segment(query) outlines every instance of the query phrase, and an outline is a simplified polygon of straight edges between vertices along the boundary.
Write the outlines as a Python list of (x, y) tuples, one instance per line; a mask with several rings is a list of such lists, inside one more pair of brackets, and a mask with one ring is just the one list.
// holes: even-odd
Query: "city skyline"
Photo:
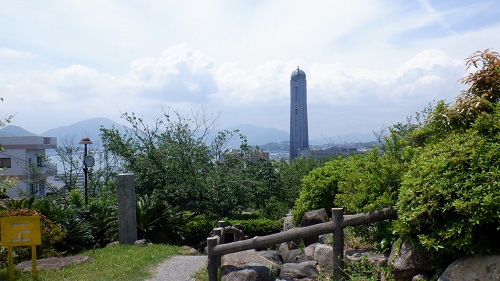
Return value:
[(188, 114), (193, 110), (204, 108), (209, 115), (220, 115), (220, 129), (247, 123), (289, 132), (289, 73), (299, 65), (308, 75), (308, 104), (309, 138), (326, 138), (355, 133), (369, 133), (405, 120), (434, 101), (442, 99), (451, 102), (466, 87), (458, 82), (467, 72), (464, 59), (477, 50), (500, 48), (500, 8), (495, 1), (417, 1), (391, 2), (382, 0), (345, 3), (318, 1), (311, 3), (278, 0), (250, 2), (218, 1), (163, 2), (137, 1), (54, 1), (45, 2), (5, 1), (0, 12), (0, 89), (2, 117), (15, 114), (11, 124), (38, 134), (49, 129), (96, 117), (104, 117), (123, 124), (120, 114), (133, 112), (151, 121), (165, 110)]

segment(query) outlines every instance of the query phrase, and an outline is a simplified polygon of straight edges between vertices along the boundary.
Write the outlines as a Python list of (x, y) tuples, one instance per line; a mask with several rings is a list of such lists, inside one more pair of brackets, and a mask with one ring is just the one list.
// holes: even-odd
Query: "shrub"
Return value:
[(327, 212), (331, 212), (336, 192), (338, 188), (338, 183), (340, 179), (340, 173), (344, 163), (343, 158), (339, 158), (332, 161), (325, 163), (324, 167), (318, 168), (313, 170), (306, 176), (302, 180), (301, 191), (299, 197), (296, 201), (294, 208), (292, 212), (295, 224), (298, 225), (302, 217), (306, 212), (317, 209), (325, 208)]
[(250, 219), (246, 220), (230, 220), (228, 223), (232, 225), (239, 224), (242, 229), (244, 234), (249, 237), (263, 236), (279, 232), (282, 230), (283, 224), (282, 220), (258, 219)]
[(154, 243), (176, 243), (182, 240), (181, 232), (182, 234), (182, 216), (173, 209), (166, 201), (159, 199), (155, 196), (143, 195), (137, 199), (137, 206), (136, 210), (138, 235), (139, 238), (147, 239)]
[(217, 226), (217, 219), (211, 218), (207, 215), (201, 214), (202, 215), (197, 215), (193, 217), (186, 215), (186, 223), (183, 228), (183, 235), (185, 240), (184, 243), (191, 245), (196, 245), (205, 241), (207, 237), (209, 237), (211, 232), (213, 228)]
[(495, 113), (483, 113), (465, 133), (457, 132), (449, 134), (444, 140), (425, 147), (422, 152), (415, 160), (410, 167), (408, 173), (404, 176), (397, 206), (398, 210), (398, 219), (395, 229), (398, 234), (413, 236), (438, 257), (444, 257), (444, 253), (450, 253), (452, 259), (465, 254), (480, 254), (496, 252), (500, 252), (500, 231), (498, 227), (500, 220), (499, 212), (500, 208), (500, 109), (497, 104)]

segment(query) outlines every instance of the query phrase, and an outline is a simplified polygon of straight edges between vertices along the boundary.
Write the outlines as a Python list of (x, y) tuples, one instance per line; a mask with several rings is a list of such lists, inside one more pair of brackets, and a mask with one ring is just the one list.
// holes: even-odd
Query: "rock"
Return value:
[(301, 227), (313, 225), (326, 222), (328, 221), (328, 215), (325, 209), (323, 208), (321, 209), (315, 210), (307, 212), (304, 214), (301, 220)]
[(331, 272), (333, 269), (333, 247), (328, 245), (320, 244), (318, 244), (315, 249), (314, 254), (314, 259), (318, 264), (320, 270), (327, 272)]
[(398, 240), (392, 247), (391, 252), (389, 258), (389, 266), (393, 272), (394, 276), (397, 281), (411, 281), (413, 277), (419, 274), (424, 274), (433, 271), (433, 266), (428, 257), (429, 256), (425, 251), (415, 247), (415, 246), (405, 240), (400, 241)]
[(223, 256), (221, 261), (222, 269), (222, 277), (221, 281), (270, 281), (274, 281), (276, 276), (276, 272), (278, 268), (277, 264), (265, 258), (253, 249), (245, 251), (229, 254)]
[(323, 244), (327, 244), (332, 245), (333, 243), (333, 233), (327, 233), (329, 234), (324, 234), (319, 236), (319, 242)]
[(280, 277), (285, 278), (289, 278), (295, 280), (295, 279), (306, 278), (312, 277), (320, 273), (316, 267), (317, 263), (314, 261), (306, 261), (308, 262), (296, 263), (286, 263), (281, 266)]
[(183, 251), (180, 253), (183, 255), (196, 255), (200, 253), (195, 249), (191, 247), (187, 246), (182, 246)]
[(296, 258), (296, 262), (313, 261), (314, 259), (314, 254), (316, 247), (316, 246), (320, 245), (318, 243), (314, 243), (304, 248), (301, 254)]
[(413, 281), (426, 281), (430, 280), (426, 275), (422, 274), (419, 274), (415, 276), (410, 280)]
[[(67, 257), (54, 257), (42, 259), (37, 259), (37, 270), (49, 270), (54, 269), (59, 270), (64, 267), (70, 265), (77, 264), (85, 262), (92, 260), (92, 258), (88, 256), (71, 256)], [(28, 261), (22, 262), (16, 265), (16, 269), (22, 271), (32, 271), (32, 260)]]
[(147, 246), (147, 242), (146, 239), (142, 239), (140, 240), (136, 240), (134, 243), (135, 246)]
[(283, 231), (287, 231), (295, 227), (295, 225), (293, 221), (293, 216), (287, 216), (284, 218)]
[(344, 259), (346, 263), (358, 262), (359, 261), (364, 261), (371, 265), (378, 266), (383, 266), (387, 265), (388, 257), (388, 255), (370, 253), (372, 252), (368, 249), (364, 249), (366, 250), (348, 250), (344, 252)]
[[(321, 209), (315, 210), (307, 212), (304, 214), (301, 220), (301, 227), (314, 225), (316, 224), (323, 223), (328, 221), (328, 215), (325, 209), (323, 208)], [(307, 246), (311, 244), (318, 243), (320, 238), (316, 237), (308, 237), (310, 238), (303, 239), (304, 245)]]
[(263, 251), (257, 252), (265, 258), (279, 265), (283, 264), (283, 261), (279, 251), (273, 250), (269, 250), (267, 251)]
[(454, 281), (477, 280), (485, 281), (492, 280), (500, 280), (500, 255), (481, 255), (479, 256), (465, 257), (457, 260), (447, 267), (447, 268), (439, 278), (438, 281)]
[(106, 247), (114, 247), (119, 245), (119, 243), (117, 240), (116, 242), (112, 242), (107, 244)]
[(274, 281), (275, 277), (270, 268), (264, 266), (256, 265), (250, 265), (245, 267), (241, 268), (229, 266), (224, 267), (222, 275), (221, 281)]
[(282, 257), (283, 263), (293, 263), (297, 261), (300, 254), (301, 254), (301, 250), (297, 249), (290, 249), (288, 243), (282, 243), (279, 248), (279, 251)]

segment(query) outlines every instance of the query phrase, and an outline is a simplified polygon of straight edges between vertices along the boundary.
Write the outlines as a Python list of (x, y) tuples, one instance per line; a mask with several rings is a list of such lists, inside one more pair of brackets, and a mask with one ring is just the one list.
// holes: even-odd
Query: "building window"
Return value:
[(0, 158), (0, 168), (11, 168), (11, 158)]
[(39, 183), (37, 182), (32, 183), (30, 184), (31, 194), (33, 194), (33, 195), (38, 193), (39, 191)]

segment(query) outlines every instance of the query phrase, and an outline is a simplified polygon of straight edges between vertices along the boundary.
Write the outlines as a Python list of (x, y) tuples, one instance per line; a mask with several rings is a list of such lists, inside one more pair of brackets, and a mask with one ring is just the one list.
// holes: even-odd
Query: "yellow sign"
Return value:
[(1, 242), (3, 246), (18, 246), (41, 245), (41, 236), (40, 217), (36, 216), (17, 216), (13, 217), (5, 217), (1, 219)]

